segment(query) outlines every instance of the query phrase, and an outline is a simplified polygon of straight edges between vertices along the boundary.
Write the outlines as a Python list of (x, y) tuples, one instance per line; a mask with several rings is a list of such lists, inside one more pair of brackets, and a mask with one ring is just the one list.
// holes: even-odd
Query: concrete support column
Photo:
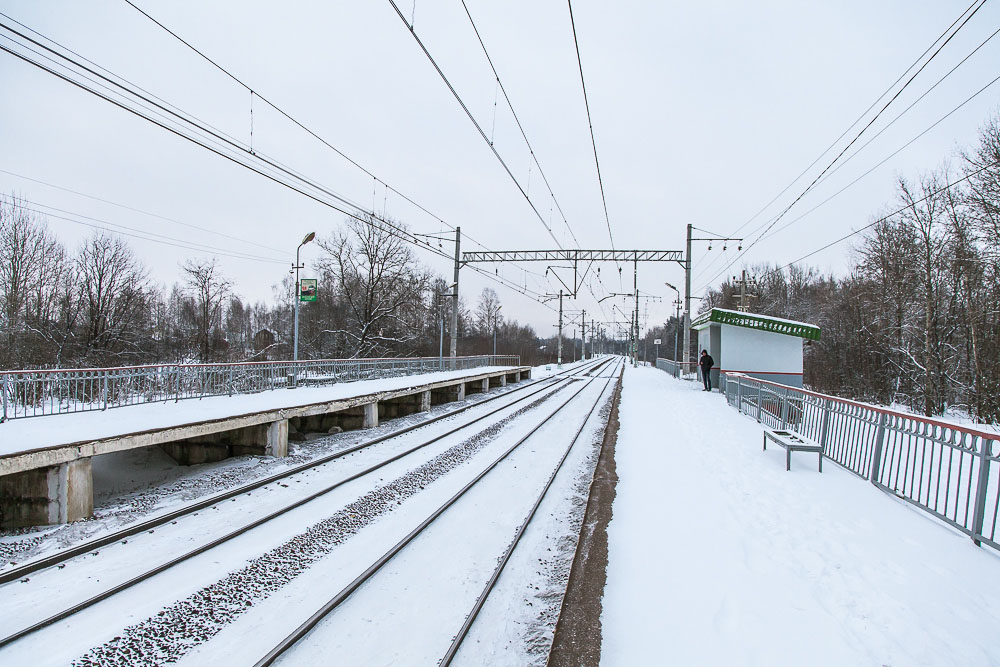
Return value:
[(482, 387), (481, 391), (484, 393), (488, 392), (490, 387), (490, 379), (485, 377), (482, 381)]
[(466, 392), (465, 382), (458, 384), (455, 390), (455, 401), (461, 401), (465, 399)]
[(420, 393), (419, 410), (421, 412), (426, 412), (430, 410), (431, 406), (431, 392), (432, 391), (428, 390)]
[(284, 419), (271, 423), (267, 429), (264, 455), (268, 456), (285, 457), (288, 455), (288, 420)]
[(507, 377), (507, 375), (500, 376), (500, 387), (505, 387), (507, 383)]
[(66, 523), (92, 516), (93, 510), (93, 485), (90, 458), (82, 458), (70, 462), (44, 468), (30, 470), (0, 477), (0, 527), (9, 528)]
[(362, 428), (373, 428), (377, 427), (379, 423), (378, 408), (378, 402), (373, 402), (364, 405), (364, 416)]

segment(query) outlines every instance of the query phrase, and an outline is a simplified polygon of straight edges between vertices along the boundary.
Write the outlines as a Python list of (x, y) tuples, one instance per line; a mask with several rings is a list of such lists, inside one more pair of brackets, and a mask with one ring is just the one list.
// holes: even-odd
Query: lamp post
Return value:
[[(298, 246), (296, 252), (296, 259), (294, 267), (295, 271), (295, 291), (294, 314), (293, 349), (293, 362), (298, 362), (298, 334), (299, 326), (300, 288), (299, 270), (303, 268), (300, 262), (300, 251), (301, 247), (313, 241), (315, 237), (315, 232), (311, 232), (306, 235)], [(297, 383), (297, 364), (294, 371), (294, 375)]]
[(676, 295), (675, 305), (677, 306), (677, 313), (676, 317), (677, 321), (675, 324), (675, 341), (673, 358), (676, 363), (678, 360), (677, 356), (678, 350), (679, 331), (682, 324), (680, 321), (680, 292), (676, 287), (669, 283), (664, 283), (666, 286), (675, 291)]

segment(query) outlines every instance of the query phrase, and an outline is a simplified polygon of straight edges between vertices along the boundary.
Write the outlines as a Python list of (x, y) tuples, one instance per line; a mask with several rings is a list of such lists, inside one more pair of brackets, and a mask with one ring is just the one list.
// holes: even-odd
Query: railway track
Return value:
[[(593, 378), (567, 398), (543, 420), (518, 440), (444, 503), (315, 612), (257, 662), (254, 667), (266, 667), (279, 661), (310, 634), (312, 630), (356, 593), (415, 540), (426, 532), (438, 518), (454, 506), (492, 471), (502, 464), (526, 442), (535, 437), (548, 421), (577, 399), (597, 378)], [(499, 580), (512, 555), (561, 469), (601, 402), (607, 399), (607, 390), (616, 376), (613, 371), (587, 410), (537, 497), (516, 530), (510, 544), (497, 560), (497, 564), (461, 625), (456, 629), (450, 644), (437, 664), (444, 666), (451, 665), (487, 599)], [(620, 364), (615, 364), (615, 370), (619, 370)]]
[[(499, 413), (509, 410), (535, 397), (541, 396), (509, 415), (493, 420), (480, 433), (491, 430), (495, 433), (521, 414), (530, 413), (574, 381), (572, 374), (592, 374), (606, 367), (611, 362), (602, 359), (582, 367), (577, 367), (477, 403), (457, 409), (310, 462), (212, 497), (181, 509), (36, 561), (5, 573), (4, 580), (8, 583), (44, 569), (64, 568), (69, 560), (87, 553), (98, 555), (98, 549), (120, 542), (127, 543), (128, 537), (152, 531), (167, 524), (175, 525), (178, 519), (240, 496), (303, 473), (312, 472), (337, 460), (434, 424), (494, 401), (501, 401), (500, 406), (410, 447), (379, 460), (375, 463), (282, 506), (275, 510), (199, 545), (123, 581), (12, 632), (0, 639), (1, 649), (127, 591), (185, 562), (217, 549), (235, 539), (309, 504), (319, 498), (356, 480), (363, 479), (423, 449), (488, 420)], [(95, 653), (96, 662), (86, 655), (74, 664), (142, 664), (132, 660), (107, 662)], [(159, 655), (144, 664), (157, 664), (168, 656)]]

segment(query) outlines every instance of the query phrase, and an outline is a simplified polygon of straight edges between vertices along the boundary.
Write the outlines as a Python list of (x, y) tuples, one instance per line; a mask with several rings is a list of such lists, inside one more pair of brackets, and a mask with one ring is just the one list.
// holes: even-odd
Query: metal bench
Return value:
[(798, 451), (813, 452), (817, 453), (819, 458), (818, 467), (819, 472), (822, 472), (823, 447), (819, 444), (794, 432), (781, 430), (776, 431), (765, 428), (763, 436), (763, 450), (766, 451), (766, 444), (769, 439), (786, 449), (786, 470), (790, 470), (790, 460), (792, 451)]

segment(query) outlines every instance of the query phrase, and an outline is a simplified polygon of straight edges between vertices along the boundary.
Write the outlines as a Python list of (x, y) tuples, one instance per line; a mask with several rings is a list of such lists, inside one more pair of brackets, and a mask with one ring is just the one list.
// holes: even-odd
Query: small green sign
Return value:
[(313, 302), (317, 300), (318, 280), (316, 279), (301, 279), (300, 283), (299, 300), (302, 302)]

